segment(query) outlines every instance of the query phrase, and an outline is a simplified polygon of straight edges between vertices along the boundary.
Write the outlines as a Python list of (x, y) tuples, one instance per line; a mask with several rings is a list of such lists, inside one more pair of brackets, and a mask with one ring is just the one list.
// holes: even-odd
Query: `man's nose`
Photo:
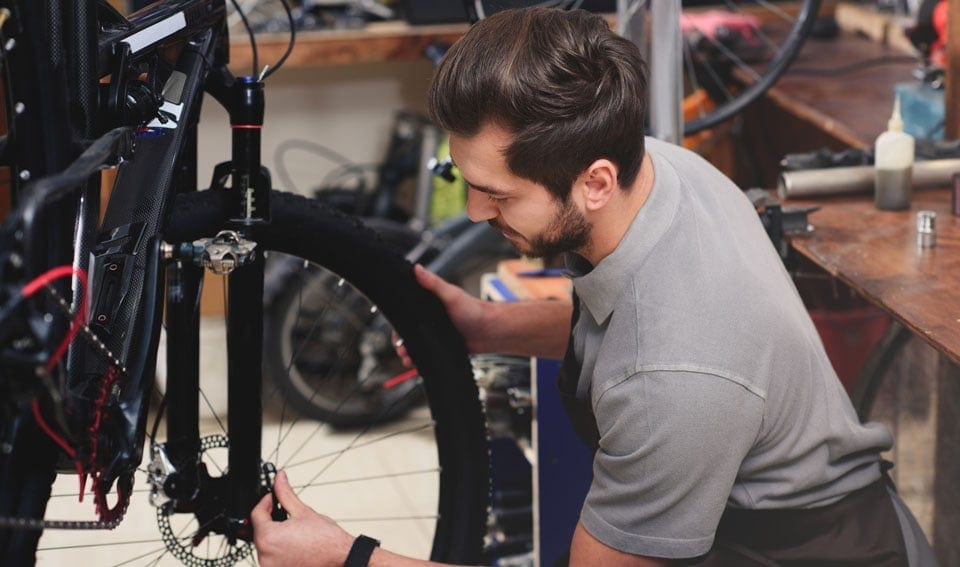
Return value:
[(486, 221), (498, 217), (498, 212), (496, 206), (489, 199), (486, 195), (481, 192), (474, 189), (469, 189), (467, 195), (466, 213), (469, 219), (474, 222)]

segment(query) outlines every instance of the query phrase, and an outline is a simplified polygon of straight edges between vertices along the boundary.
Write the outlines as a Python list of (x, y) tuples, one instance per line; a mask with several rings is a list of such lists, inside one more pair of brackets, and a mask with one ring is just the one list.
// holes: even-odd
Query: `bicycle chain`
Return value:
[[(118, 369), (121, 375), (126, 375), (126, 369), (121, 362), (98, 337), (85, 322), (80, 328), (80, 333), (94, 349), (98, 353), (109, 363), (109, 365)], [(45, 289), (58, 304), (61, 309), (68, 318), (72, 318), (74, 314), (66, 300), (51, 286), (47, 285)]]
[[(91, 475), (94, 482), (93, 486), (96, 509), (100, 520), (53, 520), (0, 516), (0, 528), (41, 530), (46, 529), (97, 530), (112, 530), (121, 523), (129, 506), (132, 490), (126, 493), (118, 488), (119, 500), (113, 508), (106, 506), (106, 496), (99, 487), (99, 479), (102, 471), (94, 471)], [(113, 385), (120, 376), (126, 375), (126, 369), (120, 361), (88, 326), (85, 322), (80, 328), (79, 332), (98, 354), (106, 360), (109, 365), (95, 405), (94, 418), (88, 430), (89, 437), (94, 440), (90, 461), (95, 463), (98, 434), (103, 415), (102, 410)], [(75, 315), (67, 302), (52, 286), (46, 285), (45, 289), (70, 320)], [(81, 481), (81, 488), (86, 484)]]

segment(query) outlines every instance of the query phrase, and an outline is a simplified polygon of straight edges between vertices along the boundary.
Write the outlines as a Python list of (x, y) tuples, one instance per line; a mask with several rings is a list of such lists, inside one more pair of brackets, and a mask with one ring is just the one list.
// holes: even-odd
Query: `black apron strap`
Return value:
[(887, 480), (881, 479), (848, 495), (834, 504), (810, 509), (758, 510), (727, 509), (721, 519), (712, 552), (692, 564), (704, 567), (735, 565), (752, 566), (793, 565), (797, 564), (900, 567), (907, 565), (907, 557), (899, 522), (887, 489)]
[(573, 307), (571, 323), (571, 333), (566, 352), (559, 371), (557, 383), (559, 395), (565, 411), (578, 437), (594, 452), (598, 449), (600, 436), (593, 411), (589, 400), (581, 400), (577, 398), (577, 388), (582, 368), (581, 363), (576, 358), (573, 341), (573, 330), (579, 318), (580, 312), (580, 302), (575, 290), (572, 297)]

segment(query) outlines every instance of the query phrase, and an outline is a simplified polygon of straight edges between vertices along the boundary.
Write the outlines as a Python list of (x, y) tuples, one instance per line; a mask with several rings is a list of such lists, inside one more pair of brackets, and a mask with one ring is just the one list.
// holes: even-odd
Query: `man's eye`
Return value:
[(507, 197), (498, 196), (490, 194), (487, 194), (488, 199), (492, 202), (495, 203), (502, 203), (506, 201)]

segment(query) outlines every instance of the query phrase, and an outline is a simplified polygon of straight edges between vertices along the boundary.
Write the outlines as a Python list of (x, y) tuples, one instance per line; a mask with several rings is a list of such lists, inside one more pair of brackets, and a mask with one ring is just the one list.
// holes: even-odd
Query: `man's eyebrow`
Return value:
[(461, 176), (468, 187), (481, 192), (487, 194), (495, 196), (503, 196), (507, 194), (507, 192), (499, 189), (483, 186), (472, 183), (464, 177), (461, 171)]

